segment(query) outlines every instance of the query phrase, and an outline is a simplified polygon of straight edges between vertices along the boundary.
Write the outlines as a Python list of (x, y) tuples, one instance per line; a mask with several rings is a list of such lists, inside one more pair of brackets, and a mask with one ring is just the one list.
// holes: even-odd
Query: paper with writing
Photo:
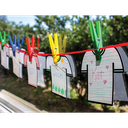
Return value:
[[(70, 77), (73, 76), (71, 77), (76, 77), (76, 72), (75, 63), (72, 56), (68, 55), (64, 55), (66, 56), (61, 56), (61, 57), (60, 61), (59, 61), (57, 66), (61, 68), (62, 70), (65, 69), (66, 69), (66, 75), (67, 89), (67, 98), (70, 98)], [(55, 66), (54, 62), (53, 64), (53, 60), (52, 56), (48, 56), (46, 62), (46, 69), (50, 71), (50, 67), (53, 65)]]
[(82, 64), (82, 72), (87, 71), (88, 73), (88, 101), (90, 101), (107, 104), (113, 104), (113, 93), (114, 73), (115, 71), (119, 72), (123, 72), (123, 67), (121, 61), (121, 59), (118, 53), (115, 48), (110, 48), (103, 51), (102, 52), (102, 58), (100, 62), (96, 61), (95, 56), (93, 51), (85, 53)]
[(67, 90), (66, 75), (66, 70), (63, 69), (63, 70), (57, 66), (52, 65), (51, 68), (52, 83), (52, 92), (56, 93), (57, 94), (66, 98), (67, 96)]
[(32, 85), (33, 86), (37, 87), (37, 68), (36, 63), (34, 57), (32, 57), (32, 62), (29, 62), (29, 57), (27, 60), (27, 66), (28, 80), (28, 84)]

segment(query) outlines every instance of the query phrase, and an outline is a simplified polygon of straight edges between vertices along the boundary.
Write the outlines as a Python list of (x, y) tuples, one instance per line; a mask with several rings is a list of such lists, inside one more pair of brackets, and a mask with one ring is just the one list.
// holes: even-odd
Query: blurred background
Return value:
[[(100, 21), (101, 23), (103, 46), (112, 45), (121, 43), (128, 42), (128, 16), (124, 15), (115, 15), (117, 16), (111, 15), (0, 15), (0, 32), (6, 31), (6, 33), (10, 32), (12, 40), (15, 34), (18, 40), (18, 34), (21, 40), (23, 36), (29, 37), (30, 40), (33, 35), (37, 41), (37, 36), (39, 36), (41, 40), (40, 41), (40, 52), (51, 53), (50, 45), (49, 43), (48, 34), (52, 34), (57, 33), (62, 35), (67, 34), (67, 43), (66, 52), (80, 51), (93, 48), (88, 22), (91, 21), (95, 22)], [(23, 71), (23, 79), (18, 78), (13, 74), (12, 70), (12, 60), (9, 61), (10, 67), (9, 71), (0, 66), (1, 75), (0, 88), (3, 88), (24, 99), (36, 105), (40, 109), (44, 109), (50, 112), (109, 112), (122, 112), (127, 110), (122, 109), (122, 105), (123, 106), (128, 104), (127, 102), (116, 101), (116, 106), (109, 106), (91, 103), (87, 101), (87, 74), (81, 74), (81, 64), (84, 53), (76, 54), (72, 55), (74, 59), (76, 65), (77, 73), (77, 78), (71, 78), (71, 99), (65, 99), (52, 93), (51, 90), (51, 76), (50, 72), (45, 72), (45, 76), (46, 88), (39, 87), (35, 88), (27, 84), (27, 70), (24, 66)], [(27, 50), (27, 45), (25, 40), (23, 47)], [(128, 51), (128, 47), (125, 47), (126, 51)], [(127, 75), (125, 75), (126, 79), (127, 81)]]

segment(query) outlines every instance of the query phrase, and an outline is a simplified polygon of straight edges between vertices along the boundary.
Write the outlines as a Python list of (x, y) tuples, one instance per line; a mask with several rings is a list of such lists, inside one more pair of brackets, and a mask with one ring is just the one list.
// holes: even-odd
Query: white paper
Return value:
[[(44, 69), (46, 69), (46, 57), (44, 56), (36, 56), (38, 57), (39, 65), (40, 69), (39, 70), (37, 69), (38, 76), (37, 81), (37, 85), (42, 87), (46, 87), (44, 77)], [(44, 52), (40, 52), (38, 53), (44, 54)]]
[(20, 75), (20, 65), (18, 60), (16, 60), (18, 59), (13, 56), (13, 73), (17, 76), (19, 77)]
[(8, 54), (8, 48), (4, 46), (3, 49), (2, 51), (1, 49), (1, 64), (5, 69), (9, 69), (9, 58), (7, 54)]
[(18, 77), (22, 78), (22, 64), (20, 62), (20, 57), (19, 53), (15, 51), (15, 56), (12, 57), (13, 61), (13, 73)]
[[(67, 56), (62, 56), (59, 62), (58, 61), (58, 65), (60, 68), (64, 68), (67, 69), (67, 74), (72, 75), (74, 77), (76, 77), (76, 73), (75, 64), (73, 58), (69, 55), (65, 55)], [(50, 66), (55, 64), (53, 62), (53, 57), (52, 56), (48, 56), (47, 58), (47, 62), (46, 65), (47, 63), (46, 67), (47, 65), (46, 69), (50, 70)]]
[[(20, 57), (20, 61), (23, 65), (24, 63), (24, 54), (26, 53), (19, 52)], [(24, 49), (20, 49), (24, 51), (26, 50)]]
[[(125, 74), (123, 73), (114, 73), (114, 100), (127, 101), (128, 101), (128, 95), (127, 84), (125, 78)], [(116, 48), (118, 51), (122, 60), (123, 65), (124, 69), (124, 72), (128, 72), (128, 58), (127, 53), (124, 48), (120, 47), (116, 47)]]
[(52, 83), (52, 92), (56, 93), (57, 94), (66, 98), (67, 96), (67, 90), (66, 75), (66, 70), (63, 70), (61, 69), (57, 66), (52, 65), (51, 68)]
[(37, 69), (36, 62), (33, 56), (32, 58), (32, 62), (29, 62), (29, 56), (27, 62), (27, 66), (28, 80), (28, 84), (32, 85), (33, 86), (37, 87)]
[[(63, 71), (63, 69), (67, 71), (66, 75), (67, 89), (67, 98), (70, 98), (70, 77), (73, 76), (71, 77), (76, 77), (77, 74), (76, 73), (75, 63), (72, 57), (73, 56), (67, 55), (66, 56), (62, 56), (60, 60), (61, 61), (59, 61), (57, 66), (61, 68)], [(54, 62), (53, 64), (53, 59), (52, 56), (48, 56), (47, 59), (46, 65), (46, 69), (50, 70), (50, 67), (53, 65), (55, 66)]]
[(12, 58), (13, 56), (12, 48), (9, 48), (9, 57)]
[[(90, 52), (85, 53), (82, 64), (82, 69), (83, 71), (87, 71), (88, 69), (88, 100), (91, 101), (101, 103), (109, 104), (113, 104), (113, 93), (114, 73), (114, 69), (120, 71), (118, 70), (123, 71), (123, 68), (120, 57), (115, 49), (116, 48), (108, 48), (110, 49), (106, 49), (102, 56), (101, 62), (100, 63), (96, 62), (96, 59), (94, 53), (92, 51)], [(87, 70), (87, 66), (88, 64), (88, 68)], [(114, 67), (113, 65), (114, 63)]]

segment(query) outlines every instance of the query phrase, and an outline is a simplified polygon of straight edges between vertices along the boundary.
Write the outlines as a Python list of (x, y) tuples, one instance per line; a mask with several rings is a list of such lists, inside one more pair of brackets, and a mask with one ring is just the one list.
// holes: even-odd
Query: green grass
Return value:
[(72, 99), (78, 99), (78, 95), (74, 90), (70, 92), (70, 95)]
[[(91, 112), (93, 110), (88, 108), (95, 108), (93, 109), (98, 110), (100, 108), (102, 108), (101, 104), (94, 103), (90, 102), (87, 101), (87, 99), (86, 97), (83, 101), (78, 99), (79, 94), (74, 91), (76, 90), (72, 90), (70, 93), (71, 95), (71, 99), (66, 99), (58, 95), (53, 93), (51, 89), (51, 85), (48, 89), (43, 89), (39, 87), (35, 88), (28, 85), (27, 81), (24, 81), (22, 82), (17, 79), (16, 78), (16, 77), (9, 76), (9, 77), (1, 79), (0, 83), (1, 87), (5, 89), (26, 100), (30, 101), (34, 104), (36, 104), (40, 105), (40, 108), (44, 108), (48, 111), (52, 111), (52, 109), (53, 107), (55, 111), (66, 112), (76, 112), (81, 111), (81, 109), (87, 108), (85, 111)], [(107, 106), (108, 110), (108, 112), (120, 112), (120, 108), (118, 106), (116, 109), (112, 106)]]

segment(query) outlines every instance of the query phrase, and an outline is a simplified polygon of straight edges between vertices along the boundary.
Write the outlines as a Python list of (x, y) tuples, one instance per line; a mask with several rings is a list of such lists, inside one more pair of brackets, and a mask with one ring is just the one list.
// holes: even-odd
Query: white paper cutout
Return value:
[(95, 56), (93, 52), (89, 52), (85, 53), (82, 63), (82, 72), (88, 72), (88, 101), (97, 102), (99, 103), (110, 104), (112, 105), (113, 103), (113, 89), (114, 76), (114, 72), (123, 72), (123, 67), (121, 61), (121, 59), (118, 53), (115, 48), (111, 48), (104, 50), (101, 61), (100, 63), (96, 62), (96, 60)]
[[(37, 79), (37, 85), (42, 87), (46, 87), (44, 77), (44, 69), (46, 69), (46, 57), (44, 56), (39, 56), (38, 54), (37, 58), (38, 56), (39, 65), (40, 69), (37, 69), (38, 76)], [(44, 54), (44, 52), (39, 52), (40, 54)]]
[(67, 96), (67, 86), (66, 83), (67, 85), (66, 80), (66, 70), (62, 69), (64, 70), (61, 69), (57, 66), (52, 65), (51, 67), (51, 71), (52, 83), (52, 92), (56, 93), (57, 94), (66, 98)]
[(19, 77), (20, 77), (20, 58), (18, 53), (16, 52), (15, 51), (15, 56), (13, 56), (13, 73)]
[(2, 51), (2, 48), (1, 51), (1, 64), (5, 69), (9, 69), (9, 55), (8, 57), (9, 53), (9, 49), (8, 48), (4, 46)]
[[(76, 73), (75, 64), (73, 59), (72, 56), (68, 55), (64, 55), (66, 56), (61, 56), (60, 62), (59, 60), (57, 67), (58, 66), (61, 70), (65, 69), (67, 71), (66, 75), (67, 77), (66, 76), (67, 86), (67, 98), (70, 98), (70, 77), (68, 76), (71, 76), (76, 77)], [(54, 62), (53, 64), (53, 59), (52, 56), (47, 56), (46, 68), (48, 72), (48, 69), (50, 72), (50, 67), (53, 65), (55, 66)]]
[[(124, 73), (114, 73), (114, 100), (124, 101), (128, 101), (128, 90), (126, 89), (128, 89), (125, 79)], [(116, 48), (119, 53), (121, 57), (124, 69), (124, 72), (128, 72), (128, 58), (127, 53), (124, 48), (120, 47), (118, 47)]]
[[(67, 70), (67, 74), (72, 75), (74, 77), (76, 77), (76, 71), (74, 61), (72, 57), (73, 56), (67, 55), (63, 56), (62, 56), (60, 61), (58, 62), (58, 66), (61, 68), (65, 68)], [(46, 69), (50, 70), (50, 66), (53, 65), (54, 65), (52, 56), (48, 56), (47, 59), (47, 63), (46, 67), (47, 65)]]
[[(23, 65), (24, 63), (24, 54), (26, 53), (19, 52), (20, 57), (20, 61)], [(26, 50), (24, 49), (20, 49), (24, 51)]]
[[(15, 56), (13, 56), (12, 48), (9, 48), (9, 57), (12, 58), (13, 64), (13, 73), (18, 77), (22, 78), (23, 77), (22, 74), (22, 64), (24, 64), (24, 53), (18, 53), (17, 49), (15, 52)], [(26, 50), (22, 49), (23, 50), (25, 51)]]
[(27, 61), (27, 66), (28, 80), (28, 84), (32, 85), (33, 86), (37, 87), (37, 69), (36, 62), (33, 56), (32, 58), (32, 62), (29, 62), (29, 57)]

